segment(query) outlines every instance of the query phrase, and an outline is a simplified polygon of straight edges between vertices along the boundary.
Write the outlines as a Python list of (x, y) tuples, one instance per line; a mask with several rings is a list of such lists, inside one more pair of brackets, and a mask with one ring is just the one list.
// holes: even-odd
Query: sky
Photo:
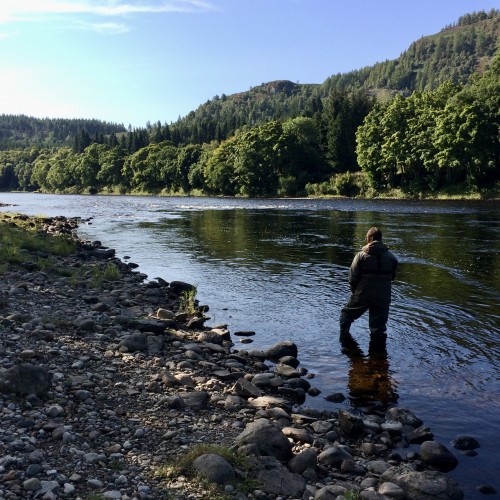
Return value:
[(333, 74), (345, 72), (397, 57), (419, 38), (436, 33), (466, 13), (500, 7), (500, 0), (0, 0), (0, 114), (22, 114), (38, 117), (63, 118), (93, 118), (134, 127), (144, 127), (147, 122), (172, 123), (217, 95), (230, 95), (273, 80), (288, 80), (300, 83), (321, 83)]

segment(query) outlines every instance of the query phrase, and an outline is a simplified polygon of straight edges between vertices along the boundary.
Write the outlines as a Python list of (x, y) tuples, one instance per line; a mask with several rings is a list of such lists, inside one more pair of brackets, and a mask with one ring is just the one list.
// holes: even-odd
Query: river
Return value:
[[(410, 408), (459, 459), (459, 467), (449, 474), (459, 480), (469, 500), (483, 497), (476, 489), (481, 484), (493, 485), (500, 493), (499, 441), (500, 415), (499, 367), (500, 351), (500, 205), (496, 202), (434, 202), (331, 200), (265, 200), (58, 195), (1, 193), (0, 202), (15, 205), (1, 209), (33, 214), (92, 217), (91, 223), (80, 226), (79, 235), (116, 249), (118, 258), (130, 257), (149, 278), (161, 277), (168, 281), (181, 280), (197, 285), (199, 302), (210, 305), (208, 324), (228, 324), (229, 331), (256, 331), (251, 345), (240, 344), (240, 337), (232, 336), (237, 349), (266, 348), (280, 340), (290, 339), (298, 345), (300, 364), (316, 376), (311, 382), (322, 394), (305, 402), (308, 407), (335, 409), (346, 406), (361, 409), (390, 404)], [(338, 339), (338, 316), (348, 297), (347, 273), (354, 254), (362, 247), (367, 229), (374, 224), (383, 230), (384, 240), (400, 261), (388, 326), (387, 355), (381, 359), (370, 354), (367, 318), (363, 317), (351, 327), (356, 349), (343, 350)], [(466, 456), (451, 447), (451, 441), (462, 435), (472, 435), (482, 444), (475, 457)], [(329, 403), (323, 396), (339, 392), (348, 397), (343, 403)]]

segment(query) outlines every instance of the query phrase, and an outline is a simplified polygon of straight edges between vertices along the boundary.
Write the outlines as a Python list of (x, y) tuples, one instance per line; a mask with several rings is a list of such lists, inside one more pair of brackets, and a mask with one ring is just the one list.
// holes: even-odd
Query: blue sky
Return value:
[(283, 79), (301, 83), (321, 83), (329, 76), (397, 57), (416, 39), (437, 32), (466, 13), (500, 7), (500, 0), (137, 0), (0, 0), (0, 114), (23, 114), (40, 117), (93, 118), (134, 126), (143, 126), (148, 122), (172, 122), (217, 95), (239, 92), (268, 81)]

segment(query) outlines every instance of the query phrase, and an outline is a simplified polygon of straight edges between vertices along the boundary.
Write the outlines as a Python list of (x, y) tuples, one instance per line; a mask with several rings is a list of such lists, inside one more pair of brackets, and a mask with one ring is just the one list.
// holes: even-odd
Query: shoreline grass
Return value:
[(116, 197), (123, 196), (168, 198), (172, 197), (189, 198), (194, 198), (240, 199), (269, 200), (275, 199), (286, 200), (328, 200), (332, 199), (370, 201), (368, 200), (407, 201), (417, 202), (430, 201), (466, 201), (489, 202), (496, 202), (500, 201), (500, 194), (496, 194), (490, 196), (482, 193), (465, 193), (461, 194), (435, 193), (428, 193), (412, 194), (394, 191), (388, 192), (379, 192), (372, 196), (363, 196), (359, 195), (350, 197), (346, 196), (330, 194), (299, 196), (283, 196), (262, 197), (234, 196), (212, 195), (204, 194), (199, 192), (193, 193), (156, 193), (134, 192), (121, 193), (99, 192), (95, 194), (85, 193), (55, 193), (36, 191), (32, 192), (22, 191), (11, 191), (11, 193), (26, 194), (41, 194), (79, 196), (105, 196)]
[(32, 217), (6, 212), (0, 212), (0, 271), (4, 271), (9, 265), (20, 265), (33, 254), (37, 254), (35, 266), (39, 268), (48, 268), (56, 265), (50, 256), (67, 256), (76, 251), (76, 243), (70, 235), (49, 235), (43, 230), (44, 218), (37, 216)]

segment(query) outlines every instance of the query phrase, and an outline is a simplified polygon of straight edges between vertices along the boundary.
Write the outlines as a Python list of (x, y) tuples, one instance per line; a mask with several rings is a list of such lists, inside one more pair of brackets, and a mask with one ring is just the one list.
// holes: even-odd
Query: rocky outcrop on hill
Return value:
[[(193, 317), (179, 310), (179, 294), (192, 287), (180, 281), (150, 280), (97, 243), (79, 242), (76, 254), (56, 258), (52, 268), (11, 267), (2, 274), (3, 298), (0, 311), (0, 498), (19, 498), (210, 499), (205, 481), (213, 482), (227, 497), (239, 500), (293, 498), (325, 500), (344, 498), (391, 499), (463, 499), (459, 486), (442, 471), (453, 468), (453, 454), (439, 443), (422, 444), (422, 452), (409, 451), (409, 436), (425, 436), (426, 442), (433, 437), (411, 411), (393, 407), (386, 413), (363, 415), (346, 410), (318, 411), (301, 406), (306, 394), (316, 394), (305, 369), (300, 367), (296, 345), (283, 340), (266, 351), (235, 349), (226, 325), (192, 327)], [(245, 472), (216, 453), (201, 453), (191, 464), (199, 476), (180, 475), (166, 469), (193, 447), (215, 443), (249, 457), (251, 468)], [(78, 221), (59, 220), (48, 224), (56, 234), (59, 228), (73, 232)], [(199, 308), (195, 316), (206, 321), (205, 306)], [(253, 479), (251, 490), (244, 487), (245, 479)], [(105, 273), (112, 264), (115, 273)]]

